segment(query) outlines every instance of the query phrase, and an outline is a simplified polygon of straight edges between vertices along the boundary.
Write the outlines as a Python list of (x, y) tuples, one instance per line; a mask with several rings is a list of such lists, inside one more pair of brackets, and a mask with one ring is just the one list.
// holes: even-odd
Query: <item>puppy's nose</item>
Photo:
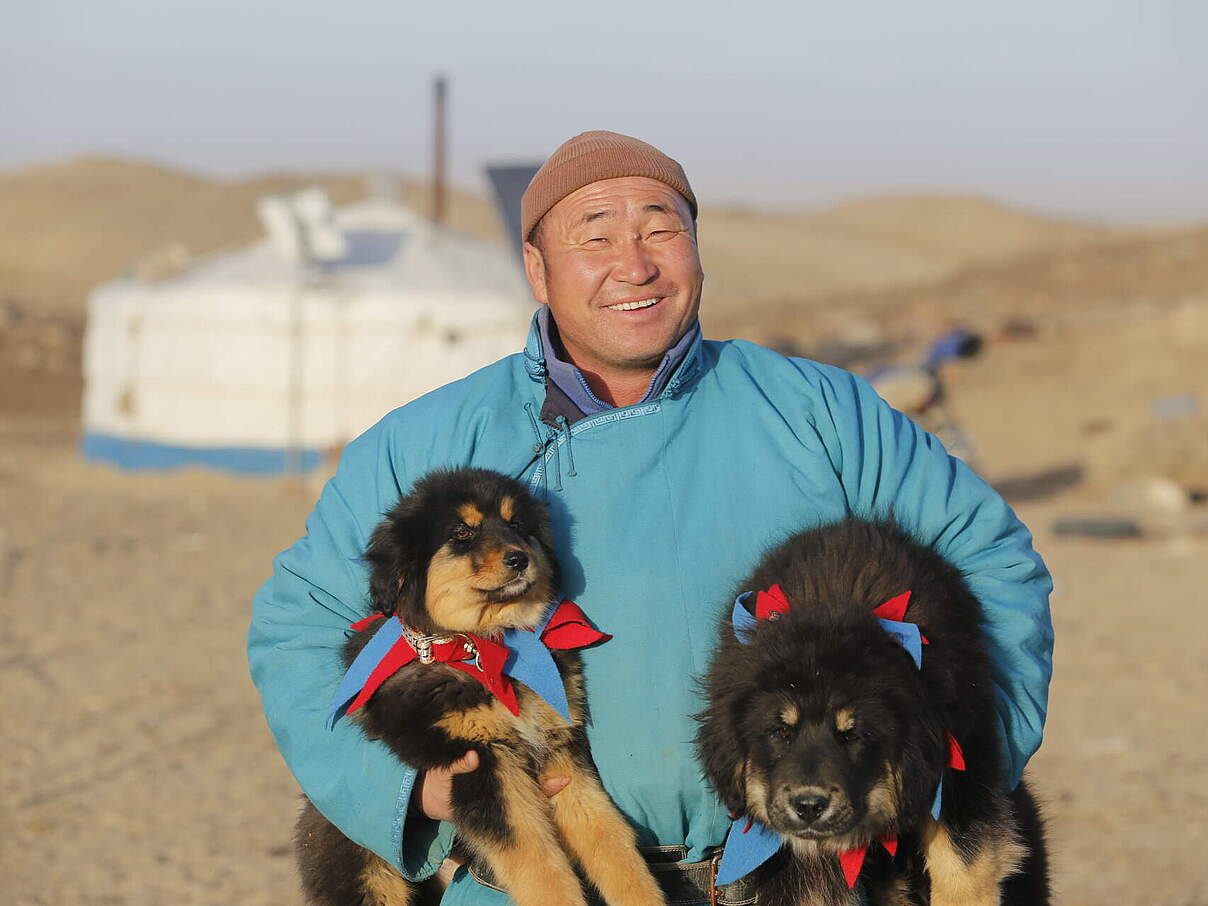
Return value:
[(808, 823), (815, 821), (824, 813), (830, 803), (830, 795), (817, 791), (807, 791), (796, 795), (790, 801), (792, 808), (802, 820)]
[(518, 572), (524, 570), (527, 566), (529, 562), (528, 556), (524, 551), (517, 549), (510, 549), (502, 556), (502, 561), (505, 566)]

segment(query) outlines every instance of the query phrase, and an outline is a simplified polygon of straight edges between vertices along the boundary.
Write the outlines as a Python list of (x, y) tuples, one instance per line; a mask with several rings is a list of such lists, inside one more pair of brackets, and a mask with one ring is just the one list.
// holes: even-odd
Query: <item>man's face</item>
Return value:
[(549, 305), (567, 354), (578, 368), (604, 375), (654, 370), (669, 347), (682, 337), (697, 317), (703, 281), (693, 221), (687, 201), (669, 186), (647, 177), (623, 177), (591, 183), (561, 200), (542, 218), (538, 247), (525, 243), (525, 268), (535, 299)]

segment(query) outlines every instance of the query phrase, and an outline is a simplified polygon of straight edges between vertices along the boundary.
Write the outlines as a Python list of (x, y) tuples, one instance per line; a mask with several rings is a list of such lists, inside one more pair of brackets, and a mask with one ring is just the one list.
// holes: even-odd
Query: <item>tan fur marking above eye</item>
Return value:
[(467, 526), (474, 527), (480, 526), (484, 518), (480, 509), (474, 503), (464, 503), (458, 509), (458, 516)]
[(847, 708), (839, 710), (835, 716), (835, 724), (837, 732), (847, 732), (851, 730), (855, 727), (856, 719), (854, 711)]
[(781, 720), (787, 727), (795, 727), (799, 721), (800, 713), (796, 704), (792, 703), (787, 703), (781, 710), (779, 714)]
[(501, 518), (506, 522), (511, 522), (514, 516), (515, 500), (510, 496), (505, 496), (501, 499), (499, 510)]
[(1002, 881), (1017, 871), (1025, 855), (1024, 849), (1011, 833), (1000, 832), (990, 835), (981, 850), (967, 860), (957, 848), (942, 823), (933, 823), (924, 836), (925, 859), (932, 886), (931, 901), (934, 906), (995, 906), (1000, 903)]

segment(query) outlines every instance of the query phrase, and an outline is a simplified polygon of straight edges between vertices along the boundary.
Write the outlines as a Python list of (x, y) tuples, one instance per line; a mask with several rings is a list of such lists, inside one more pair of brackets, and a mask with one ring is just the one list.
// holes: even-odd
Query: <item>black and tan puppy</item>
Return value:
[[(698, 752), (708, 778), (733, 813), (753, 820), (755, 837), (742, 838), (742, 819), (732, 829), (727, 847), (748, 847), (743, 871), (770, 855), (753, 873), (761, 906), (834, 906), (851, 902), (851, 886), (859, 876), (874, 903), (983, 906), (1048, 902), (1047, 864), (1039, 815), (1025, 787), (1009, 795), (998, 790), (999, 740), (978, 603), (956, 568), (891, 524), (850, 520), (796, 535), (767, 556), (738, 591), (750, 591), (723, 622), (720, 644), (704, 683), (708, 706), (699, 716)], [(914, 655), (904, 641), (914, 635)]]
[[(383, 740), (404, 763), (421, 771), (449, 765), (472, 749), (480, 756), (478, 769), (454, 776), (452, 791), (453, 822), (459, 839), (519, 906), (583, 906), (586, 901), (573, 862), (611, 905), (648, 906), (665, 901), (636, 847), (635, 834), (602, 789), (587, 748), (580, 663), (576, 653), (551, 643), (558, 697), (564, 693), (569, 722), (533, 689), (499, 672), (508, 654), (506, 630), (534, 630), (545, 618), (560, 584), (546, 511), (518, 482), (489, 470), (463, 469), (428, 474), (394, 507), (372, 535), (365, 556), (371, 567), (370, 597), (378, 618), (361, 622), (344, 653), (352, 676), (363, 648), (375, 669), (346, 708), (371, 737)], [(380, 857), (350, 842), (308, 802), (298, 823), (297, 848), (305, 892), (312, 903), (327, 906), (407, 906), (421, 901), (419, 891)], [(541, 779), (569, 775), (572, 783), (551, 799), (542, 792)], [(378, 634), (394, 645), (386, 657), (374, 653)]]

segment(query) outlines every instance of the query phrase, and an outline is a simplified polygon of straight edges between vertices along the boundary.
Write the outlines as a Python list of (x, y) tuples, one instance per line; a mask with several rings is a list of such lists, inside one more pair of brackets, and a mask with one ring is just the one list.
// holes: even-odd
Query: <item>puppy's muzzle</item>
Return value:
[(789, 804), (792, 809), (805, 824), (811, 824), (821, 818), (831, 804), (831, 796), (828, 792), (815, 788), (810, 788), (793, 795), (789, 800)]
[(513, 548), (505, 552), (501, 559), (504, 566), (518, 573), (523, 571), (527, 568), (530, 561), (528, 554), (522, 550)]
[(786, 789), (776, 798), (771, 811), (782, 831), (813, 837), (820, 837), (845, 831), (850, 823), (852, 810), (846, 798), (839, 789), (808, 785)]

